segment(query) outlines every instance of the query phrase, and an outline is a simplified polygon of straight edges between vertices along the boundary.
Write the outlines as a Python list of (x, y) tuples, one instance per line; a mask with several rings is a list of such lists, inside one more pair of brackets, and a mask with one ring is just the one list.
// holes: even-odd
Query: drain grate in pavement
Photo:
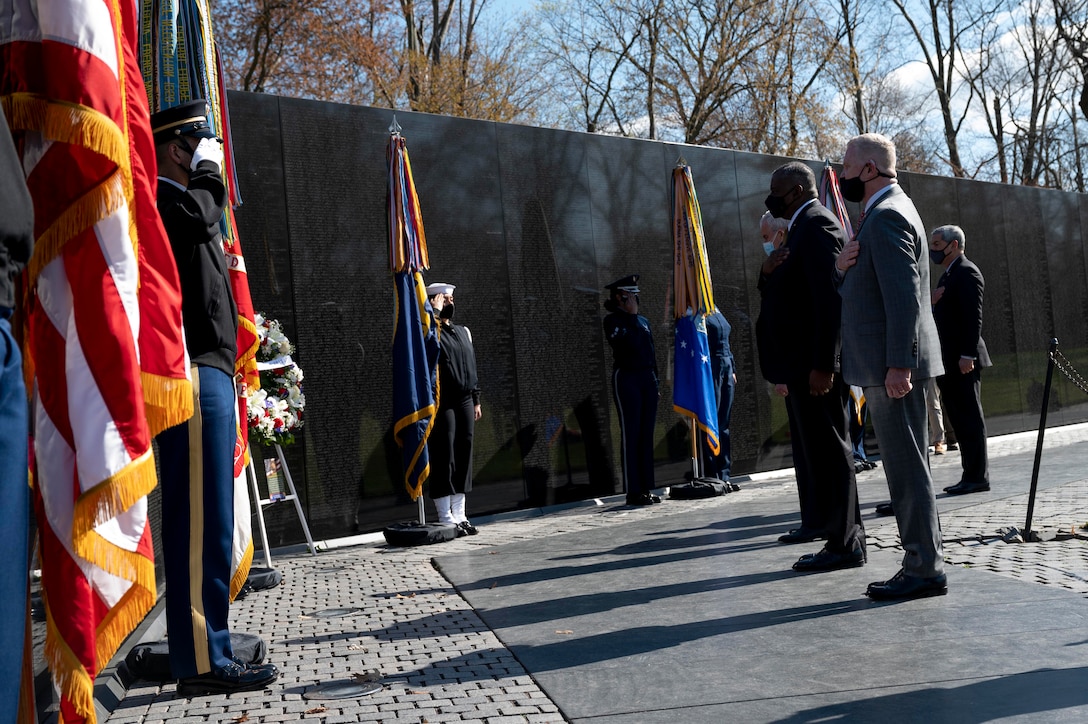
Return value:
[(371, 695), (383, 689), (382, 684), (377, 682), (335, 681), (308, 688), (302, 695), (305, 700), (326, 700), (356, 698)]
[(309, 612), (302, 614), (304, 617), (313, 618), (335, 618), (351, 616), (361, 613), (364, 609), (359, 607), (349, 607), (347, 608), (332, 608)]

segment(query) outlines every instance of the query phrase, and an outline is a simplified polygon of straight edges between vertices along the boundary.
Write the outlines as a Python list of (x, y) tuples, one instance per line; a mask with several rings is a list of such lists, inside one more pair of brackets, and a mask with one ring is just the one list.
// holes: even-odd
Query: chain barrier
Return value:
[(1088, 381), (1078, 372), (1070, 361), (1058, 350), (1054, 349), (1050, 354), (1050, 357), (1056, 367), (1070, 382), (1086, 394), (1088, 394)]

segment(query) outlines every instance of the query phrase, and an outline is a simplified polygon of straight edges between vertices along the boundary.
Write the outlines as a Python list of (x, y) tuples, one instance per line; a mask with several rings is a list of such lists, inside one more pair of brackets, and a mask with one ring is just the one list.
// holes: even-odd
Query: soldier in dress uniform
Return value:
[(0, 549), (5, 553), (0, 562), (0, 610), (11, 613), (0, 622), (0, 683), (0, 721), (16, 721), (19, 707), (19, 688), (26, 620), (23, 614), (27, 602), (29, 538), (27, 524), (30, 508), (28, 481), (28, 406), (23, 377), (21, 352), (12, 332), (11, 320), (17, 301), (16, 279), (31, 257), (34, 245), (34, 209), (19, 157), (4, 115), (0, 108), (0, 496), (4, 501), (6, 521), (0, 528)]
[(661, 502), (654, 493), (653, 438), (659, 395), (658, 374), (654, 344), (648, 319), (638, 314), (639, 300), (638, 274), (631, 274), (605, 286), (611, 293), (604, 306), (610, 312), (603, 321), (604, 332), (612, 349), (614, 359), (613, 392), (621, 429), (622, 466), (627, 505), (648, 505)]
[(482, 414), (475, 354), (470, 329), (453, 323), (455, 285), (435, 282), (425, 289), (431, 305), (441, 322), (439, 337), (441, 349), (439, 360), (439, 408), (428, 446), (431, 457), (430, 494), (436, 506), (440, 523), (457, 526), (457, 536), (475, 535), (479, 532), (466, 517), (466, 493), (471, 491), (473, 468), (472, 454), (474, 426)]
[(164, 431), (157, 437), (161, 464), (163, 515), (162, 533), (166, 580), (167, 624), (171, 669), (178, 682), (178, 696), (260, 689), (275, 681), (279, 672), (273, 664), (251, 665), (234, 658), (228, 623), (234, 513), (234, 450), (236, 435), (237, 400), (233, 376), (236, 353), (237, 311), (230, 285), (219, 224), (228, 198), (222, 175), (223, 149), (208, 123), (206, 101), (198, 100), (158, 112), (151, 117), (159, 171), (157, 205), (175, 257), (181, 283), (183, 322), (186, 342), (191, 361), (195, 409), (192, 419)]

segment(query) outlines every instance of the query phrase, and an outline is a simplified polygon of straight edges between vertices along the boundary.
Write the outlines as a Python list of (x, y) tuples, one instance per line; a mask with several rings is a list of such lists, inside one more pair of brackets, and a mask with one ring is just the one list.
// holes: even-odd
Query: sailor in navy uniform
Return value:
[(605, 287), (612, 293), (604, 306), (610, 312), (603, 321), (604, 333), (612, 349), (614, 358), (613, 392), (621, 429), (621, 458), (627, 505), (647, 505), (660, 502), (660, 498), (654, 494), (653, 438), (659, 395), (658, 375), (654, 345), (649, 321), (638, 313), (639, 299), (638, 274), (621, 278)]
[(478, 530), (466, 517), (466, 494), (472, 490), (474, 425), (482, 417), (476, 359), (469, 328), (453, 323), (455, 286), (447, 283), (434, 283), (427, 286), (426, 292), (433, 310), (441, 322), (439, 338), (441, 347), (439, 362), (439, 406), (428, 444), (431, 460), (430, 493), (437, 509), (440, 524), (456, 526), (458, 536), (478, 534)]
[(195, 409), (192, 419), (164, 431), (157, 437), (162, 475), (163, 520), (162, 535), (166, 582), (166, 607), (171, 671), (178, 680), (177, 694), (183, 696), (261, 689), (276, 680), (279, 671), (273, 664), (251, 665), (234, 658), (228, 622), (234, 516), (234, 450), (236, 434), (237, 399), (233, 377), (236, 352), (237, 310), (231, 290), (220, 230), (227, 194), (222, 175), (224, 157), (221, 144), (209, 126), (207, 102), (198, 100), (163, 110), (151, 116), (159, 172), (157, 205), (177, 263), (181, 285), (183, 321), (187, 348), (191, 359)]

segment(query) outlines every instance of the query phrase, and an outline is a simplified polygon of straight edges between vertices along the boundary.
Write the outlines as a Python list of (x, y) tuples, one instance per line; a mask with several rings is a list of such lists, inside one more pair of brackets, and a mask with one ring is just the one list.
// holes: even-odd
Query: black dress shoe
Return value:
[(894, 515), (894, 510), (891, 502), (887, 502), (875, 505), (875, 511), (877, 515), (882, 516), (889, 516)]
[(660, 502), (659, 497), (657, 501), (654, 500), (655, 496), (648, 493), (644, 493), (640, 494), (629, 494), (626, 498), (626, 504), (634, 506), (645, 506), (654, 504), (655, 502)]
[(478, 529), (468, 521), (464, 521), (456, 525), (465, 534), (470, 536), (478, 534)]
[(662, 502), (662, 500), (660, 496), (650, 493), (649, 494), (650, 499), (653, 504), (658, 504)]
[(866, 553), (864, 548), (859, 547), (847, 552), (832, 552), (825, 547), (816, 553), (804, 555), (792, 565), (793, 570), (801, 572), (815, 571), (826, 571), (863, 566), (866, 561)]
[(228, 693), (263, 689), (278, 678), (278, 669), (272, 664), (244, 665), (234, 661), (226, 666), (208, 673), (178, 680), (177, 689), (178, 696), (189, 697), (205, 694)]
[(974, 483), (965, 481), (961, 481), (955, 485), (943, 488), (945, 492), (950, 495), (959, 495), (972, 493), (989, 491), (991, 486), (987, 483)]
[(887, 581), (870, 583), (866, 591), (866, 595), (875, 600), (901, 600), (943, 595), (947, 594), (947, 580), (944, 574), (926, 578), (908, 575), (901, 569), (897, 574)]
[(826, 538), (825, 532), (802, 528), (793, 529), (777, 538), (779, 542), (788, 544), (812, 542)]

